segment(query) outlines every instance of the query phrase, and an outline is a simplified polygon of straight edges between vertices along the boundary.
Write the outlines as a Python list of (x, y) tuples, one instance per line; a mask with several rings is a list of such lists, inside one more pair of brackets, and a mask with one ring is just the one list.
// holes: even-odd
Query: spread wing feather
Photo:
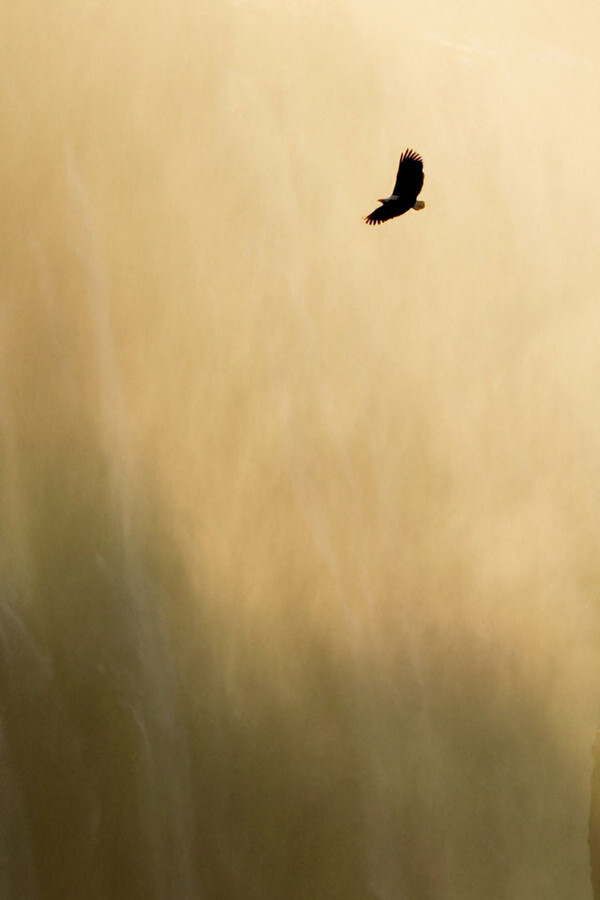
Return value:
[(397, 216), (405, 211), (398, 202), (391, 201), (387, 201), (363, 219), (370, 225), (379, 224)]
[(393, 193), (396, 197), (410, 199), (414, 198), (413, 203), (422, 189), (424, 179), (423, 170), (423, 161), (421, 156), (412, 149), (408, 149), (400, 156), (398, 171), (394, 188)]

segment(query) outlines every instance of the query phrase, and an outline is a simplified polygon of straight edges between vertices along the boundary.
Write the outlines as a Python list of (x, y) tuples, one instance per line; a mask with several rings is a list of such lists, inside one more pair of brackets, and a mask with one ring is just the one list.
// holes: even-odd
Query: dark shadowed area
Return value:
[[(600, 433), (599, 74), (597, 5), (424, 1), (417, 12), (386, 3), (142, 0), (20, 0), (2, 11), (0, 220), (0, 896), (9, 900), (589, 900), (600, 883), (600, 794), (591, 751), (600, 721)], [(424, 208), (371, 230), (361, 220), (393, 184), (399, 153), (410, 145), (425, 159)]]

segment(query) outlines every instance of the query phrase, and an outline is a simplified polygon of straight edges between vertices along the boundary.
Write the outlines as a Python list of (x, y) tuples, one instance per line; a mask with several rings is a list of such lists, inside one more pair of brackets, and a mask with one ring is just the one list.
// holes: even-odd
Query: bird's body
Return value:
[(394, 189), (390, 197), (378, 200), (382, 205), (365, 217), (365, 221), (371, 225), (380, 223), (401, 215), (411, 209), (421, 210), (425, 205), (422, 201), (416, 200), (422, 188), (424, 179), (422, 157), (414, 151), (409, 148), (401, 155)]

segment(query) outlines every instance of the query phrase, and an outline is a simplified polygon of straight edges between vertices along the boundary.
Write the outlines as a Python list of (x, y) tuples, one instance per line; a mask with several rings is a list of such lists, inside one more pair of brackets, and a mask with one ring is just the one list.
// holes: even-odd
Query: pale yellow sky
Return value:
[[(191, 630), (202, 615), (221, 636), (229, 701), (245, 705), (251, 646), (281, 703), (302, 704), (304, 661), (292, 664), (299, 634), (327, 650), (354, 678), (389, 685), (408, 678), (425, 699), (408, 724), (449, 778), (453, 764), (428, 698), (481, 681), (484, 707), (511, 732), (510, 715), (536, 716), (531, 753), (508, 758), (526, 781), (547, 744), (568, 771), (569, 788), (536, 784), (571, 835), (552, 838), (565, 854), (542, 898), (585, 896), (588, 754), (600, 716), (596, 660), (599, 649), (600, 326), (598, 9), (596, 3), (574, 3), (386, 2), (315, 3), (225, 2), (211, 8), (192, 3), (27, 3), (4, 11), (2, 102), (4, 129), (2, 162), (0, 396), (3, 412), (4, 533), (0, 553), (5, 578), (35, 612), (41, 572), (61, 571), (62, 543), (85, 531), (88, 513), (100, 505), (131, 568), (140, 566), (144, 534), (155, 519), (169, 536), (187, 585), (185, 607)], [(370, 230), (361, 220), (392, 187), (399, 154), (410, 145), (425, 158), (424, 209)], [(390, 805), (405, 789), (383, 737), (365, 763), (389, 782)], [(495, 796), (486, 815), (509, 831), (518, 815)], [(63, 532), (44, 511), (55, 488), (63, 498)], [(376, 726), (387, 736), (398, 700), (392, 688)], [(529, 897), (536, 877), (524, 875), (509, 900)], [(461, 883), (449, 862), (439, 876), (441, 889)], [(527, 868), (516, 836), (510, 846), (517, 867)], [(539, 809), (531, 818), (549, 843)]]

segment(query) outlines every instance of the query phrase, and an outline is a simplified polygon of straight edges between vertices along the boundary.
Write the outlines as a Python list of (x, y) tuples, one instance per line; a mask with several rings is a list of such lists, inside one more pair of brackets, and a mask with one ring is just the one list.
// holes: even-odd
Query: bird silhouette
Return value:
[(407, 149), (400, 158), (397, 176), (393, 191), (390, 197), (378, 200), (382, 205), (365, 217), (364, 221), (370, 225), (379, 224), (392, 218), (402, 215), (410, 209), (421, 210), (425, 205), (423, 201), (418, 201), (417, 198), (422, 188), (424, 179), (422, 157), (412, 149)]

